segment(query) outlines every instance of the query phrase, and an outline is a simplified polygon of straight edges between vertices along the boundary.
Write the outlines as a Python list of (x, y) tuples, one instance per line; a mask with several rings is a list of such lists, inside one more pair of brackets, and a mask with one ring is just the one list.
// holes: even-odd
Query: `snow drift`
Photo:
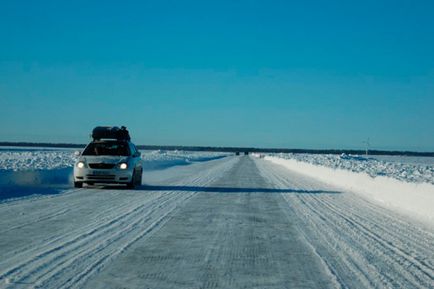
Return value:
[(372, 177), (383, 176), (390, 177), (405, 182), (426, 183), (430, 183), (434, 185), (434, 158), (430, 157), (389, 156), (376, 156), (372, 155), (368, 156), (341, 154), (343, 155), (329, 154), (290, 154), (278, 153), (269, 155), (286, 159), (293, 159), (302, 162), (338, 169), (348, 170), (354, 172), (364, 172)]
[[(10, 170), (14, 171), (31, 170), (50, 170), (57, 169), (72, 168), (77, 158), (74, 154), (75, 149), (23, 148), (0, 148), (0, 169), (5, 171)], [(140, 154), (144, 162), (144, 170), (162, 169), (177, 165), (185, 165), (194, 162), (202, 162), (227, 156), (228, 154), (216, 152), (205, 152), (167, 151), (155, 150), (151, 151), (145, 150)]]
[(426, 221), (432, 224), (434, 223), (434, 185), (429, 183), (416, 183), (406, 182), (389, 177), (383, 176), (377, 176), (373, 177), (366, 173), (362, 172), (355, 172), (347, 170), (327, 167), (320, 165), (316, 165), (292, 159), (287, 159), (271, 156), (266, 156), (265, 159), (272, 162), (283, 166), (290, 170), (315, 178), (325, 183), (347, 190), (357, 193), (371, 200), (373, 200), (389, 208), (404, 214), (411, 215), (423, 221)]

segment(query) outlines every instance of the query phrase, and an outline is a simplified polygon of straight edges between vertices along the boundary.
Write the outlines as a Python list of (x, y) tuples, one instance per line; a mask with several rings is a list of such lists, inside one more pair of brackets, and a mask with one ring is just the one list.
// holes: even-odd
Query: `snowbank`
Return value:
[[(15, 148), (9, 149), (0, 149), (0, 170), (10, 170), (14, 171), (29, 170), (48, 170), (68, 168), (72, 168), (76, 160), (75, 149), (37, 149)], [(182, 165), (219, 158), (228, 155), (223, 153), (207, 152), (166, 151), (155, 150), (153, 151), (142, 151), (142, 158), (144, 161), (144, 166), (145, 170), (161, 169), (176, 165)]]
[(155, 150), (153, 151), (144, 151), (141, 156), (144, 162), (143, 164), (144, 170), (155, 170), (162, 169), (174, 166), (183, 165), (187, 165), (196, 162), (201, 162), (221, 158), (228, 155), (224, 153), (212, 152), (190, 152), (174, 150), (175, 151), (169, 151)]
[(316, 165), (339, 169), (349, 170), (355, 172), (361, 172), (366, 173), (372, 177), (383, 176), (394, 178), (405, 182), (430, 183), (434, 185), (434, 158), (427, 157), (423, 158), (418, 158), (403, 156), (389, 156), (388, 158), (377, 156), (371, 156), (367, 157), (363, 156), (342, 154), (343, 155), (323, 154), (271, 154), (269, 155), (287, 159), (292, 159)]
[(394, 210), (417, 217), (418, 219), (428, 221), (434, 224), (434, 185), (430, 183), (418, 183), (406, 182), (386, 176), (377, 176), (373, 177), (366, 173), (362, 172), (358, 172), (308, 163), (292, 159), (285, 159), (278, 157), (270, 156), (266, 156), (265, 159), (285, 167), (290, 170), (313, 177), (323, 182), (343, 189), (352, 191), (377, 202)]
[(63, 168), (72, 167), (77, 159), (74, 154), (74, 150), (68, 149), (57, 150), (35, 149), (9, 149), (11, 150), (0, 149), (0, 170), (11, 170), (15, 171), (24, 170), (57, 169)]

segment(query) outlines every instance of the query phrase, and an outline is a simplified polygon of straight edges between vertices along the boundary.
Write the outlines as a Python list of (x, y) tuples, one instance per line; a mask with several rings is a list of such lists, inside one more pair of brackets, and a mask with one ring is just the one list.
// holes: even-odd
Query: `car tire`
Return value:
[(143, 170), (140, 170), (139, 174), (136, 176), (136, 180), (134, 181), (136, 181), (135, 185), (137, 186), (141, 186), (142, 184), (142, 176)]
[(81, 182), (74, 182), (74, 187), (77, 188), (82, 188), (83, 187), (83, 183)]
[(136, 170), (133, 171), (133, 172), (131, 181), (128, 183), (127, 184), (127, 189), (134, 189), (136, 184)]

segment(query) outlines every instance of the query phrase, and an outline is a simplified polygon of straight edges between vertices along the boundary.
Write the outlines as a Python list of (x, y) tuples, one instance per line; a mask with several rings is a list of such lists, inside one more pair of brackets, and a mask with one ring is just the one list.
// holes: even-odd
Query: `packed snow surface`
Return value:
[(324, 154), (271, 154), (269, 155), (285, 159), (290, 159), (315, 165), (323, 166), (335, 169), (341, 169), (361, 173), (365, 173), (372, 177), (384, 176), (407, 182), (424, 183), (429, 183), (434, 184), (434, 158), (430, 157), (421, 157), (391, 156), (368, 156), (350, 155), (344, 154), (340, 155)]
[(315, 289), (338, 288), (433, 288), (434, 272), (434, 229), (369, 201), (357, 194), (330, 185), (263, 159), (246, 156), (233, 156), (214, 160), (150, 171), (143, 175), (144, 186), (131, 190), (112, 187), (87, 187), (47, 196), (36, 196), (0, 203), (0, 288), (90, 288), (94, 289), (129, 288), (189, 289), (194, 288), (310, 288)]

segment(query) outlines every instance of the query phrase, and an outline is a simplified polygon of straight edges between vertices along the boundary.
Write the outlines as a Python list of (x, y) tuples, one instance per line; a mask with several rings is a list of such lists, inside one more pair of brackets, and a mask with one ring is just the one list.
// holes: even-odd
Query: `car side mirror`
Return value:
[(81, 152), (79, 151), (75, 151), (74, 154), (76, 157), (80, 156), (81, 154)]

